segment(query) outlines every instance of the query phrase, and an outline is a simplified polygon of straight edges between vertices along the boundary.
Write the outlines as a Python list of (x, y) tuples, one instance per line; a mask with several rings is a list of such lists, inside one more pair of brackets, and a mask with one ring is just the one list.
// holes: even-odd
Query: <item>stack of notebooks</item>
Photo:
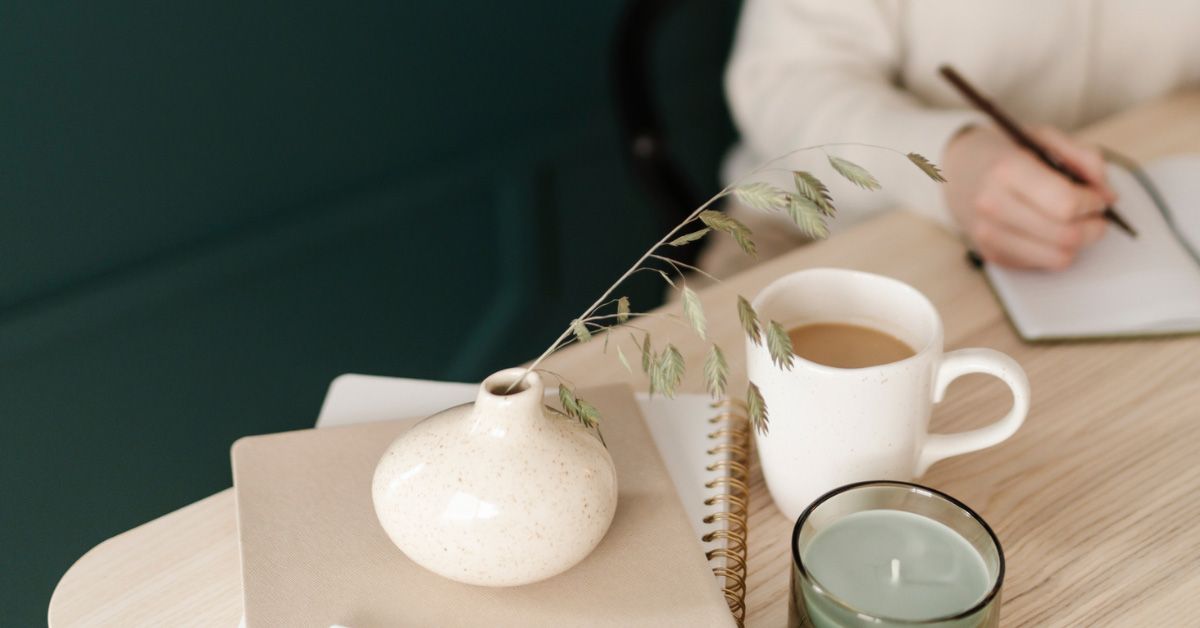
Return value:
[(513, 626), (729, 626), (742, 624), (745, 586), (748, 425), (742, 413), (712, 406), (706, 397), (685, 395), (672, 399), (635, 397), (625, 385), (580, 391), (602, 411), (604, 434), (618, 471), (619, 497), (614, 523), (596, 550), (572, 569), (547, 581), (514, 588), (475, 587), (446, 580), (413, 564), (389, 540), (376, 520), (371, 500), (371, 479), (377, 460), (393, 439), (414, 423), (443, 408), (474, 400), (476, 385), (351, 375), (333, 381), (315, 429), (239, 439), (232, 449), (246, 626)]

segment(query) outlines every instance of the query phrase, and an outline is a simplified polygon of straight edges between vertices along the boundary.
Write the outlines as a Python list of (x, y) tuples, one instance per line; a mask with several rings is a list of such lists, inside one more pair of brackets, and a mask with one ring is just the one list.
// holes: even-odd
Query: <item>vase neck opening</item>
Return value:
[(531, 389), (536, 386), (541, 387), (540, 376), (535, 371), (526, 373), (524, 369), (515, 368), (500, 371), (488, 377), (482, 383), (484, 391), (495, 397), (513, 397)]
[(482, 382), (476, 401), (473, 416), (472, 432), (485, 432), (495, 436), (502, 436), (515, 426), (531, 423), (542, 418), (544, 385), (538, 372), (528, 372), (522, 368), (512, 368), (500, 371), (490, 376)]

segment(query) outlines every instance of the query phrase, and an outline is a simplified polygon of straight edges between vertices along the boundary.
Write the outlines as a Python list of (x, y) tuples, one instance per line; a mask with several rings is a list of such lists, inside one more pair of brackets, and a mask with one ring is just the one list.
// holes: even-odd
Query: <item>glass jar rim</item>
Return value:
[[(1005, 559), (1001, 544), (996, 534), (981, 516), (961, 501), (943, 492), (916, 483), (893, 480), (869, 480), (844, 485), (830, 490), (813, 501), (801, 514), (795, 523), (791, 540), (791, 550), (794, 566), (803, 578), (811, 582), (817, 592), (835, 604), (865, 620), (915, 626), (953, 621), (969, 617), (987, 608), (1000, 592), (1005, 573)], [(800, 556), (799, 547), (799, 536), (803, 526), (820, 505), (841, 494), (866, 487), (892, 487), (906, 489), (942, 499), (960, 509), (984, 530), (996, 548), (998, 565), (995, 581), (986, 595), (977, 603), (965, 610), (949, 615), (916, 620), (896, 618), (866, 613), (854, 607), (824, 587), (816, 577), (807, 571)]]

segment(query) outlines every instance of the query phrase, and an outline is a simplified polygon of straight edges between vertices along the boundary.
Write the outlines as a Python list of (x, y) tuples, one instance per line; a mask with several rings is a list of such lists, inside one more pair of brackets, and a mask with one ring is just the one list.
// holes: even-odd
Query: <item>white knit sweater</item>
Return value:
[[(731, 178), (770, 158), (801, 146), (842, 141), (870, 143), (923, 154), (938, 162), (948, 140), (965, 125), (980, 119), (937, 74), (939, 64), (949, 63), (1020, 121), (1072, 130), (1139, 103), (1200, 82), (1200, 2), (1179, 0), (746, 0), (726, 78), (727, 95), (743, 143), (726, 159), (725, 176)], [(886, 207), (903, 206), (947, 223), (950, 219), (941, 192), (901, 157), (853, 148), (830, 150), (868, 167), (884, 185), (883, 193), (868, 194), (836, 181), (819, 154), (798, 162), (826, 176), (841, 211), (838, 227)], [(791, 186), (786, 176), (777, 183)]]

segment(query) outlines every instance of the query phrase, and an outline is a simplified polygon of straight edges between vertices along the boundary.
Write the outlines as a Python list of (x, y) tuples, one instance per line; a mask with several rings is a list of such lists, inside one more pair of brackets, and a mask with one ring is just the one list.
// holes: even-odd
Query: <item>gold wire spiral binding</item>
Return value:
[(723, 503), (730, 504), (739, 508), (745, 509), (748, 505), (743, 497), (731, 494), (718, 494), (705, 500), (704, 504), (710, 506)]
[(749, 491), (748, 485), (743, 480), (729, 476), (724, 476), (710, 481), (705, 484), (706, 488), (728, 487), (732, 490), (736, 490), (748, 495)]
[(724, 598), (739, 627), (744, 626), (745, 610), (747, 544), (746, 539), (750, 492), (749, 488), (750, 428), (745, 412), (745, 404), (736, 400), (726, 400), (712, 404), (721, 411), (708, 422), (717, 427), (707, 436), (718, 443), (707, 451), (708, 455), (722, 457), (705, 467), (708, 472), (721, 472), (720, 476), (707, 482), (704, 486), (717, 491), (703, 503), (707, 506), (720, 506), (724, 509), (704, 516), (703, 523), (721, 526), (701, 537), (704, 542), (720, 541), (722, 546), (707, 552), (705, 557), (710, 561), (721, 559), (723, 564), (713, 568), (714, 575), (722, 579)]

